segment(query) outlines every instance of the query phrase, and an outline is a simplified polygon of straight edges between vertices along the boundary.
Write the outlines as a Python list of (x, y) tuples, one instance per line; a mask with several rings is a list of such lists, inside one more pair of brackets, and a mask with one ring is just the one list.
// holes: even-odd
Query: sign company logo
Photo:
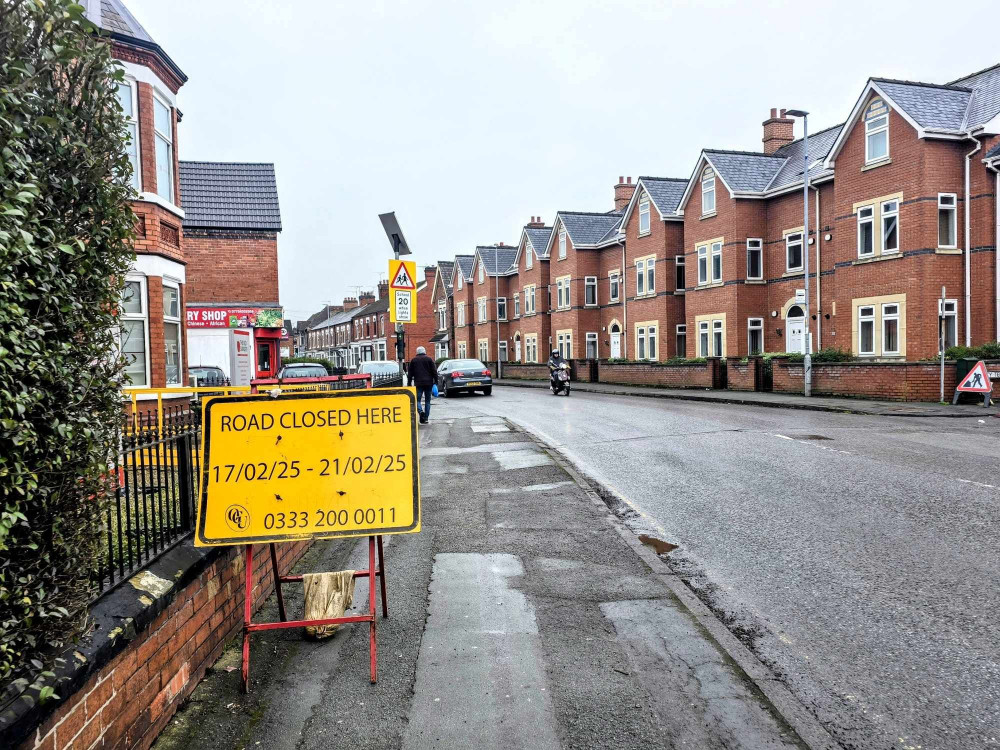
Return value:
[(238, 504), (231, 504), (226, 511), (226, 521), (230, 528), (236, 531), (243, 531), (250, 527), (250, 514), (244, 507)]

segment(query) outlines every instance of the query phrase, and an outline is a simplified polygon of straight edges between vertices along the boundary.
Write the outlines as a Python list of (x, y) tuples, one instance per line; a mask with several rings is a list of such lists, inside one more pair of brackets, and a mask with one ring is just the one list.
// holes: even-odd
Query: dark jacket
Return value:
[(547, 363), (551, 374), (567, 361), (560, 355), (559, 357), (551, 356)]
[(417, 354), (410, 362), (407, 367), (408, 385), (413, 385), (425, 387), (430, 387), (436, 383), (438, 375), (435, 361), (425, 354)]

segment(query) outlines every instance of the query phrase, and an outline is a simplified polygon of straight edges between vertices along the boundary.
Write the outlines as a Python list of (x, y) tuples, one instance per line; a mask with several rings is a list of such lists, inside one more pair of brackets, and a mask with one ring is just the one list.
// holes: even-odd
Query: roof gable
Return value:
[(622, 215), (621, 226), (622, 232), (627, 224), (633, 211), (640, 201), (642, 195), (648, 196), (651, 203), (657, 210), (662, 221), (668, 218), (681, 218), (678, 212), (681, 199), (683, 197), (688, 180), (684, 178), (662, 178), (646, 176), (640, 176), (636, 183), (636, 188)]

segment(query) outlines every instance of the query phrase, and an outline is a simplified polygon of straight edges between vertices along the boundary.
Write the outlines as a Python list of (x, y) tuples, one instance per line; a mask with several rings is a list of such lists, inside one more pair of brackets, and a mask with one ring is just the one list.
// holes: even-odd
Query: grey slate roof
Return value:
[(955, 81), (950, 84), (971, 88), (974, 92), (970, 105), (968, 115), (968, 126), (973, 127), (986, 123), (1000, 112), (1000, 64), (988, 68)]
[(265, 231), (281, 231), (281, 223), (274, 168), (271, 163), (231, 163), (179, 161), (182, 207), (185, 213), (184, 228), (208, 228)]
[(537, 258), (544, 259), (548, 258), (547, 251), (549, 239), (551, 235), (552, 227), (537, 228), (531, 227), (524, 230), (533, 249)]
[(962, 130), (971, 95), (971, 88), (962, 87), (940, 86), (932, 84), (873, 78), (873, 81), (901, 108), (923, 127), (928, 128), (951, 130)]
[[(803, 172), (803, 142), (801, 138), (778, 149), (775, 154), (786, 158), (785, 164), (779, 169), (768, 189), (777, 189), (801, 181)], [(821, 162), (829, 153), (835, 141), (843, 128), (843, 123), (814, 134), (810, 134), (809, 145), (810, 179), (825, 171)]]
[(646, 176), (638, 177), (657, 210), (663, 215), (673, 214), (677, 212), (680, 201), (685, 191), (688, 182), (687, 178), (662, 178)]
[(987, 152), (984, 158), (990, 160), (995, 158), (1000, 157), (1000, 143), (999, 143)]
[(439, 274), (445, 286), (446, 293), (449, 297), (452, 292), (452, 285), (451, 281), (453, 272), (454, 263), (451, 261), (438, 261), (437, 265)]
[(622, 217), (621, 212), (604, 213), (566, 212), (560, 211), (557, 215), (567, 230), (574, 246), (593, 246), (602, 242), (617, 229)]
[(467, 282), (472, 280), (472, 276), (475, 262), (475, 257), (472, 255), (457, 255), (454, 260), (458, 265), (459, 270), (463, 274), (464, 278)]
[(513, 269), (517, 251), (517, 246), (477, 246), (476, 250), (485, 265), (488, 276), (504, 275), (509, 271)]
[(706, 149), (704, 153), (728, 186), (733, 190), (739, 192), (763, 192), (785, 163), (785, 157), (752, 152), (729, 151)]
[[(119, 0), (100, 0), (100, 26), (107, 31), (117, 33), (147, 42), (153, 43), (152, 39), (142, 26)], [(93, 17), (91, 21), (98, 22)]]

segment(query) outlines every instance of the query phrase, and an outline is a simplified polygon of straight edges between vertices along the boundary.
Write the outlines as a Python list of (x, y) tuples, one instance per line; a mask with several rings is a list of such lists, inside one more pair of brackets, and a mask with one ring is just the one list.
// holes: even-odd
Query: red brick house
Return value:
[(547, 251), (552, 228), (545, 226), (540, 217), (532, 217), (530, 222), (523, 228), (514, 262), (515, 274), (512, 278), (511, 341), (512, 345), (511, 360), (516, 362), (535, 363), (547, 360), (551, 337), (548, 312), (549, 261)]
[(428, 350), (428, 354), (436, 360), (440, 358), (452, 356), (454, 350), (452, 343), (454, 339), (453, 320), (453, 293), (452, 280), (454, 272), (454, 263), (450, 261), (438, 261), (430, 295), (432, 303), (432, 312), (435, 317), (435, 325), (434, 332), (430, 340), (433, 345), (433, 351)]
[(473, 279), (473, 272), (475, 261), (475, 255), (457, 255), (454, 260), (452, 281), (454, 317), (454, 356), (458, 358), (474, 357), (476, 349), (474, 335), (475, 313), (476, 312)]
[(510, 313), (508, 307), (512, 287), (511, 281), (516, 278), (516, 267), (514, 261), (517, 252), (515, 246), (501, 244), (486, 246), (477, 246), (474, 257), (472, 291), (474, 299), (472, 340), (476, 346), (468, 355), (484, 362), (508, 360), (511, 344), (509, 327)]

